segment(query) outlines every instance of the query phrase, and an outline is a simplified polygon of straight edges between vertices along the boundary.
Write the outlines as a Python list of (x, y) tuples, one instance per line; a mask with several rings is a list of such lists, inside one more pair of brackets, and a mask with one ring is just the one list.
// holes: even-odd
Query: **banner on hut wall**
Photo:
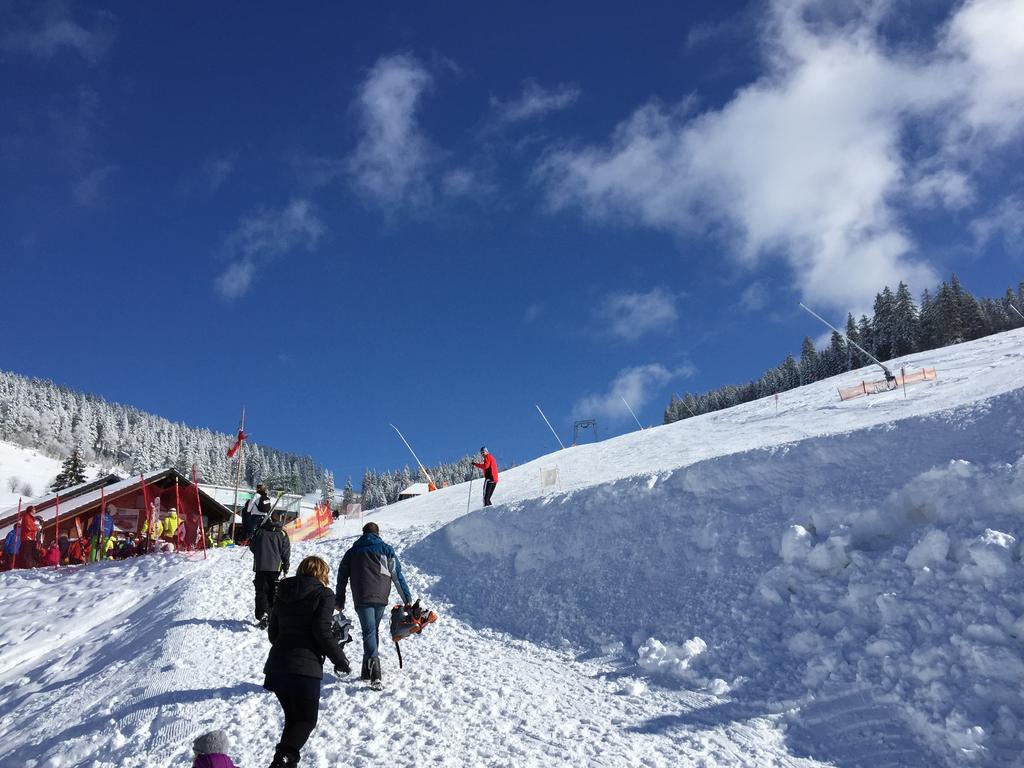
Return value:
[(284, 527), (292, 541), (304, 541), (319, 538), (327, 534), (334, 521), (330, 505), (325, 502), (320, 502), (314, 508), (313, 514), (304, 517), (300, 516)]
[(124, 533), (135, 533), (139, 530), (140, 522), (143, 513), (141, 509), (119, 506), (112, 504), (106, 504), (106, 510), (111, 516), (115, 530)]

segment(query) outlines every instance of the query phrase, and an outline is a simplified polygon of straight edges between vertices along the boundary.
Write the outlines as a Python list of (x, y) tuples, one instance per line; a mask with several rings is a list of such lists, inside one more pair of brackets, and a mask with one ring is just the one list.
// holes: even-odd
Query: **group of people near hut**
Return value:
[(73, 538), (67, 533), (60, 533), (57, 537), (44, 535), (44, 520), (30, 504), (5, 537), (0, 562), (0, 571), (63, 565), (77, 565), (105, 560), (120, 560), (138, 556), (159, 550), (169, 551), (185, 549), (188, 545), (186, 526), (172, 506), (166, 517), (155, 519), (152, 537), (149, 533), (149, 520), (144, 521), (140, 533), (120, 531), (115, 528), (113, 516), (106, 511), (96, 513), (88, 522), (84, 534)]

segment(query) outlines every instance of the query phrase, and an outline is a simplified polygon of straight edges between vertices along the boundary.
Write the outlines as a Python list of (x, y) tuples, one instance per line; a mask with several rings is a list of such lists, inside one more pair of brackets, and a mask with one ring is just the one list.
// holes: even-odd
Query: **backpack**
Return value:
[(419, 634), (427, 625), (436, 621), (438, 617), (436, 613), (422, 608), (418, 599), (412, 606), (408, 607), (397, 605), (392, 608), (391, 615), (390, 634), (395, 644), (401, 669), (403, 665), (401, 651), (399, 645), (400, 640), (404, 639), (414, 634)]

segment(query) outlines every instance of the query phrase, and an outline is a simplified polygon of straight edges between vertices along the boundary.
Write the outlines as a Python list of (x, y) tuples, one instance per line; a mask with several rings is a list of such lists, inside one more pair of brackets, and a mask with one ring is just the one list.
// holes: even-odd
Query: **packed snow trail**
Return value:
[[(244, 550), (221, 550), (203, 563), (168, 554), (68, 570), (6, 574), (4, 588), (21, 620), (4, 626), (4, 647), (28, 644), (35, 650), (0, 676), (0, 765), (47, 768), (143, 765), (153, 768), (188, 765), (191, 739), (206, 728), (226, 728), (239, 765), (250, 768), (268, 763), (281, 728), (281, 711), (273, 695), (261, 689), (262, 669), (269, 643), (252, 624), (250, 555)], [(409, 566), (406, 574), (414, 593), (441, 611), (440, 621), (404, 644), (405, 670), (398, 670), (392, 645), (382, 645), (386, 691), (374, 694), (358, 679), (325, 677), (320, 722), (304, 753), (304, 766), (463, 765), (814, 766), (822, 764), (790, 756), (778, 728), (779, 716), (757, 713), (736, 722), (700, 714), (718, 701), (707, 694), (649, 688), (616, 660), (587, 660), (463, 623), (449, 605), (433, 603), (426, 575)], [(316, 552), (335, 566), (355, 535), (295, 545), (295, 559)], [(416, 528), (390, 534), (400, 553), (427, 530)], [(39, 614), (43, 595), (54, 596), (61, 590), (60, 615)], [(84, 615), (81, 631), (60, 635), (65, 630)], [(360, 650), (349, 644), (349, 657), (358, 662)], [(131, 595), (116, 603), (112, 595)]]
[[(840, 404), (834, 388), (874, 374), (860, 371), (783, 394), (777, 416), (772, 401), (761, 401), (592, 445), (564, 450), (502, 473), (493, 508), (479, 510), (481, 487), (458, 486), (374, 512), (385, 539), (397, 546), (413, 591), (441, 615), (440, 621), (403, 645), (407, 668), (399, 672), (392, 647), (383, 646), (385, 692), (375, 695), (359, 681), (326, 676), (321, 721), (304, 755), (303, 766), (370, 765), (677, 766), (1024, 766), (1024, 594), (1020, 544), (1024, 534), (1024, 331), (1016, 331), (894, 362), (938, 367), (938, 381)], [(71, 569), (0, 574), (0, 765), (36, 768), (188, 765), (190, 738), (214, 726), (229, 731), (240, 766), (255, 768), (267, 763), (281, 726), (280, 707), (261, 686), (268, 639), (252, 626), (251, 556), (244, 550), (221, 550), (205, 562), (165, 555)], [(316, 552), (334, 568), (358, 531), (345, 520), (323, 541), (297, 544), (292, 560)], [(540, 469), (558, 469), (558, 487), (541, 486)]]

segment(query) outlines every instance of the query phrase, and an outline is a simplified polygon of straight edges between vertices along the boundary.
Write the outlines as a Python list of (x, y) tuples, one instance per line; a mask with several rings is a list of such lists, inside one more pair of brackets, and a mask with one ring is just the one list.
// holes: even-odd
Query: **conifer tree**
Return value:
[(881, 293), (877, 294), (874, 303), (874, 314), (872, 322), (873, 339), (874, 347), (873, 354), (881, 360), (886, 360), (893, 356), (894, 321), (895, 309), (895, 298), (887, 285)]
[(919, 324), (918, 313), (909, 289), (905, 283), (901, 281), (896, 292), (891, 321), (891, 357), (897, 357), (912, 353), (918, 349), (918, 329)]
[(63, 461), (61, 471), (57, 476), (51, 486), (50, 490), (56, 492), (86, 482), (86, 476), (85, 472), (86, 468), (84, 461), (81, 458), (79, 449), (75, 446), (68, 458)]
[(922, 293), (919, 317), (919, 328), (918, 339), (919, 349), (925, 350), (934, 348), (937, 344), (938, 332), (938, 305), (926, 288)]
[(333, 473), (328, 470), (324, 470), (323, 475), (323, 479), (322, 500), (332, 507), (334, 507), (336, 491), (334, 480)]
[(805, 337), (802, 343), (800, 360), (799, 365), (799, 380), (801, 385), (811, 383), (818, 380), (819, 376), (818, 373), (819, 365), (818, 354), (815, 348), (813, 341), (810, 337)]

